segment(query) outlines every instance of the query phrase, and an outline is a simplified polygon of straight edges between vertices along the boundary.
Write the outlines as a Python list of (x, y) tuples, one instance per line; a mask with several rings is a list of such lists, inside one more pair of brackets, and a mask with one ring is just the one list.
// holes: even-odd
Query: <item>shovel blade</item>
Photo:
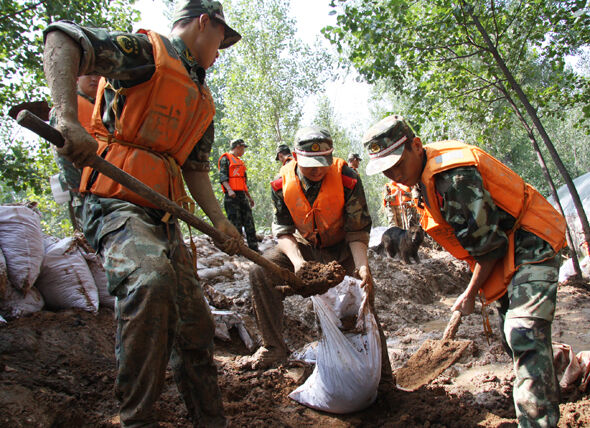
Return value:
[(398, 388), (408, 391), (414, 391), (427, 384), (436, 378), (445, 370), (457, 361), (465, 350), (473, 342), (469, 340), (437, 340), (427, 339), (413, 356), (408, 360), (404, 366), (396, 371), (395, 375)]

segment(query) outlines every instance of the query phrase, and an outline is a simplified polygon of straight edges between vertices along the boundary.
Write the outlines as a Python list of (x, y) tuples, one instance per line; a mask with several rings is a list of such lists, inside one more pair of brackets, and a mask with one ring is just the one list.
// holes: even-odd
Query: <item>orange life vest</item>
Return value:
[[(173, 201), (179, 202), (186, 197), (180, 168), (209, 126), (215, 113), (214, 103), (209, 89), (192, 81), (182, 63), (171, 46), (166, 46), (162, 36), (154, 32), (139, 30), (147, 35), (152, 45), (156, 70), (150, 80), (132, 87), (115, 90), (115, 107), (120, 95), (124, 95), (126, 99), (121, 115), (116, 117), (114, 134), (109, 134), (102, 124), (101, 107), (105, 88), (110, 85), (104, 78), (100, 81), (97, 96), (92, 118), (91, 130), (99, 144), (97, 153), (107, 160)], [(123, 199), (142, 206), (158, 208), (148, 201), (100, 173), (91, 184), (92, 168), (86, 167), (83, 172), (80, 189), (103, 197)]]
[(529, 231), (549, 243), (556, 252), (565, 246), (565, 220), (540, 193), (518, 175), (496, 159), (479, 148), (456, 141), (444, 141), (425, 145), (427, 161), (421, 178), (426, 190), (424, 209), (420, 209), (422, 216), (421, 222), (423, 229), (456, 258), (467, 261), (473, 271), (476, 261), (461, 245), (455, 236), (453, 228), (444, 220), (440, 211), (439, 196), (436, 191), (434, 176), (443, 171), (463, 166), (475, 166), (481, 174), (484, 186), (497, 206), (513, 216), (516, 220), (513, 229), (507, 232), (509, 243), (505, 257), (496, 264), (492, 273), (480, 291), (483, 295), (486, 304), (493, 302), (506, 293), (508, 284), (519, 266), (515, 266), (514, 255), (514, 232), (519, 228)]
[(386, 184), (386, 196), (394, 194), (397, 190), (397, 193), (395, 200), (391, 201), (384, 199), (384, 206), (398, 206), (402, 205), (407, 202), (411, 201), (411, 195), (410, 197), (411, 188), (395, 181), (390, 181), (392, 182)]
[(319, 193), (312, 207), (307, 199), (302, 189), (302, 185), (296, 172), (297, 162), (293, 161), (282, 167), (280, 172), (282, 181), (284, 201), (292, 217), (296, 227), (303, 237), (315, 247), (328, 247), (343, 241), (345, 237), (344, 224), (345, 220), (344, 211), (345, 202), (344, 195), (344, 185), (352, 189), (356, 183), (356, 180), (342, 175), (342, 169), (346, 162), (339, 158), (335, 158), (322, 182)]
[[(218, 170), (220, 167), (220, 163), (222, 158), (226, 157), (229, 161), (229, 178), (228, 182), (230, 186), (233, 191), (247, 191), (248, 189), (246, 179), (246, 168), (244, 162), (239, 158), (228, 152), (221, 155), (218, 161)], [(222, 189), (224, 193), (228, 192), (222, 184)]]
[[(89, 133), (93, 132), (91, 128), (92, 118), (94, 108), (94, 104), (85, 97), (79, 94), (77, 95), (78, 109), (78, 119), (80, 123)], [(107, 132), (102, 122), (100, 124), (104, 130), (105, 134)]]

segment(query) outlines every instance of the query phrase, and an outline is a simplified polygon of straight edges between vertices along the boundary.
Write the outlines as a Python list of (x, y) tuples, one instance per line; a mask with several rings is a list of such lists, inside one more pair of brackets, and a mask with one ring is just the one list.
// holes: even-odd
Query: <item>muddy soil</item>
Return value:
[[(459, 360), (427, 386), (413, 392), (394, 390), (382, 395), (367, 410), (347, 415), (332, 415), (307, 408), (289, 399), (288, 394), (301, 384), (311, 372), (311, 368), (290, 364), (268, 370), (252, 371), (240, 370), (235, 362), (238, 358), (249, 353), (235, 331), (231, 329), (232, 341), (216, 341), (216, 355), (226, 413), (231, 427), (286, 427), (309, 426), (350, 427), (505, 427), (516, 426), (511, 395), (513, 377), (510, 360), (501, 346), (496, 326), (497, 316), (493, 310), (487, 310), (495, 334), (487, 339), (482, 330), (481, 309), (463, 319), (456, 336), (457, 340), (467, 339), (473, 341)], [(113, 395), (115, 373), (114, 346), (115, 327), (113, 311), (101, 309), (97, 315), (81, 311), (41, 312), (0, 325), (0, 427), (118, 427), (117, 403)], [(426, 339), (440, 339), (450, 316), (449, 308), (468, 280), (469, 274), (465, 266), (441, 251), (424, 247), (420, 249), (421, 264), (406, 265), (395, 259), (370, 253), (371, 268), (376, 279), (376, 306), (387, 337), (390, 357), (394, 369), (401, 367)], [(581, 284), (560, 286), (556, 319), (553, 325), (554, 340), (571, 344), (575, 352), (590, 349), (590, 295)], [(250, 262), (241, 258), (229, 259), (215, 255), (206, 241), (198, 245), (200, 257), (211, 266), (229, 264), (236, 267), (231, 275), (208, 281), (218, 301), (240, 313), (249, 329), (255, 336), (247, 274)], [(285, 340), (292, 351), (320, 337), (309, 299), (293, 296), (285, 300)], [(156, 406), (163, 427), (191, 427), (171, 375), (168, 371), (164, 392)], [(562, 395), (560, 427), (590, 427), (590, 396), (574, 389)]]

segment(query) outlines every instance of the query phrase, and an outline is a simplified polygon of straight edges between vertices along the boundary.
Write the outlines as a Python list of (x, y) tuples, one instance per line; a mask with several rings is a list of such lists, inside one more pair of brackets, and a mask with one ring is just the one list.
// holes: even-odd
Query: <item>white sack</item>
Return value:
[[(377, 325), (368, 301), (368, 296), (361, 291), (360, 282), (347, 276), (342, 283), (320, 296), (312, 296), (313, 306), (321, 324), (322, 336), (317, 347), (317, 360), (315, 369), (306, 382), (290, 394), (289, 397), (311, 408), (338, 414), (349, 413), (359, 411), (369, 406), (375, 401), (381, 373), (381, 345)], [(363, 334), (349, 335), (343, 334), (338, 327), (341, 323), (339, 317), (345, 317), (351, 310), (351, 300), (356, 301), (355, 311), (358, 311), (357, 326), (364, 325)], [(362, 302), (355, 298), (362, 296)], [(342, 311), (340, 315), (337, 311)]]
[(86, 261), (89, 269), (92, 275), (98, 292), (99, 302), (100, 306), (109, 308), (114, 310), (116, 298), (109, 293), (106, 273), (100, 258), (96, 253), (89, 253), (81, 249), (82, 254)]
[(46, 252), (39, 277), (35, 285), (42, 294), (48, 307), (52, 309), (59, 309), (78, 308), (93, 312), (98, 310), (99, 301), (98, 292), (93, 277), (83, 256), (72, 238), (65, 238), (56, 243), (49, 245)]
[(40, 216), (33, 210), (25, 206), (0, 206), (0, 247), (3, 251), (7, 269), (7, 278), (11, 285), (22, 292), (25, 292), (31, 288), (39, 275), (44, 253), (43, 237), (40, 222)]
[(256, 347), (256, 345), (252, 339), (246, 328), (242, 318), (239, 314), (233, 311), (215, 309), (217, 308), (210, 306), (211, 312), (214, 318), (216, 327), (215, 330), (215, 337), (225, 341), (231, 341), (231, 337), (229, 331), (232, 327), (236, 328), (241, 339), (249, 351), (253, 351)]
[(3, 324), (7, 323), (5, 319), (0, 315), (0, 324)]
[(24, 294), (8, 285), (5, 297), (2, 301), (0, 298), (0, 315), (8, 319), (16, 318), (40, 311), (44, 305), (44, 299), (36, 288), (33, 287)]

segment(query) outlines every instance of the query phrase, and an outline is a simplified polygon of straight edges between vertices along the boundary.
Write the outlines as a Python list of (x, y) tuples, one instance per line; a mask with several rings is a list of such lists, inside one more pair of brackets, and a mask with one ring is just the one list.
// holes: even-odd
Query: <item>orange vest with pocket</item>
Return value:
[[(246, 168), (244, 162), (239, 158), (228, 152), (221, 155), (218, 161), (218, 170), (220, 167), (221, 158), (226, 157), (229, 161), (229, 177), (228, 182), (230, 186), (233, 191), (247, 191), (248, 189), (246, 181)], [(222, 184), (222, 189), (224, 193), (228, 192)]]
[(293, 161), (288, 163), (281, 168), (282, 184), (284, 201), (292, 217), (296, 227), (303, 237), (315, 247), (328, 247), (343, 241), (345, 237), (344, 224), (345, 220), (344, 209), (345, 204), (344, 193), (344, 185), (353, 188), (357, 180), (342, 175), (342, 169), (346, 162), (339, 158), (334, 158), (333, 163), (330, 167), (328, 172), (323, 179), (319, 193), (312, 206), (307, 199), (302, 189), (302, 185), (296, 172), (297, 162)]
[[(186, 196), (180, 168), (184, 163), (196, 144), (204, 134), (213, 119), (216, 110), (208, 87), (194, 83), (171, 45), (155, 32), (139, 30), (147, 35), (152, 45), (155, 65), (155, 71), (150, 80), (129, 88), (114, 89), (104, 78), (100, 81), (92, 118), (91, 133), (99, 142), (98, 155), (141, 181), (149, 187), (176, 202), (181, 202)], [(90, 167), (84, 167), (80, 189), (103, 197), (122, 199), (142, 206), (158, 208), (140, 196), (102, 174), (94, 173)], [(121, 114), (115, 118), (115, 129), (112, 135), (108, 133), (102, 123), (101, 110), (104, 91), (107, 86), (115, 91), (114, 109), (117, 110), (117, 101), (121, 95), (125, 96), (125, 102)]]
[(424, 209), (420, 209), (422, 216), (421, 222), (423, 229), (456, 258), (467, 261), (472, 271), (477, 261), (461, 246), (454, 233), (454, 229), (444, 220), (440, 211), (439, 200), (440, 195), (436, 192), (434, 176), (443, 171), (464, 166), (475, 166), (482, 176), (484, 188), (489, 192), (495, 204), (515, 218), (514, 228), (507, 232), (508, 240), (508, 249), (503, 259), (496, 264), (491, 274), (480, 291), (486, 304), (493, 302), (506, 293), (508, 285), (519, 266), (515, 266), (514, 255), (514, 232), (519, 228), (529, 231), (550, 244), (556, 253), (565, 246), (565, 220), (541, 194), (518, 175), (499, 161), (479, 148), (456, 141), (444, 141), (425, 145), (427, 161), (421, 178), (426, 190)]

